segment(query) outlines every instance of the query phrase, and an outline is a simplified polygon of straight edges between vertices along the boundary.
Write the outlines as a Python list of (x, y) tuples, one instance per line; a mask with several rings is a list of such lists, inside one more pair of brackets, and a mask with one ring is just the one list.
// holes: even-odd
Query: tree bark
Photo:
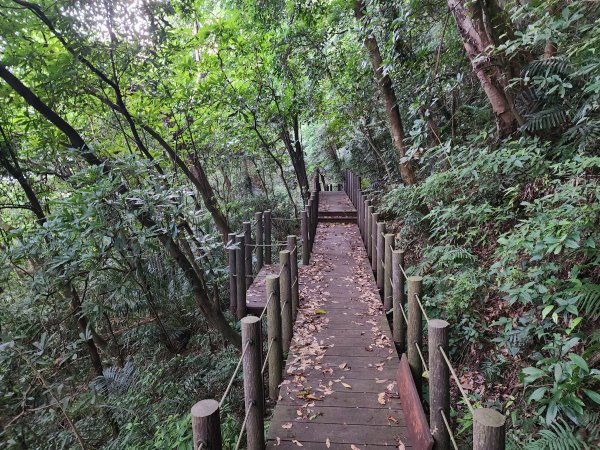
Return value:
[(519, 76), (523, 55), (518, 55), (510, 60), (499, 54), (494, 53), (494, 48), (512, 37), (512, 27), (504, 12), (495, 0), (484, 0), (477, 2), (466, 2), (462, 0), (447, 0), (448, 5), (454, 17), (466, 51), (474, 71), (489, 101), (496, 119), (497, 131), (500, 138), (505, 137), (515, 132), (523, 120), (515, 109), (513, 96), (510, 91), (508, 84), (512, 78)]
[[(369, 53), (373, 70), (383, 96), (388, 122), (391, 132), (393, 142), (399, 156), (402, 159), (406, 157), (406, 146), (404, 142), (405, 136), (403, 125), (397, 99), (390, 76), (383, 73), (383, 61), (376, 38), (371, 34), (367, 33), (364, 39), (364, 45)], [(417, 179), (414, 164), (410, 161), (400, 162), (400, 174), (403, 181), (406, 185), (413, 185), (417, 183)], [(364, 0), (355, 0), (354, 9), (355, 17), (359, 24), (368, 21), (366, 14), (366, 6)]]
[(306, 169), (302, 145), (300, 139), (299, 122), (297, 114), (292, 114), (293, 140), (287, 128), (284, 128), (282, 132), (282, 140), (292, 162), (300, 190), (303, 199), (307, 199), (310, 189)]

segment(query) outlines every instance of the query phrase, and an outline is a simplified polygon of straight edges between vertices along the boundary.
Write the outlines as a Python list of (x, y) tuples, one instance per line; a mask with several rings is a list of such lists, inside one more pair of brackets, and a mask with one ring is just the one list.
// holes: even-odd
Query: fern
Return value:
[(136, 371), (132, 362), (128, 360), (123, 368), (114, 367), (105, 368), (102, 375), (96, 378), (96, 384), (98, 392), (105, 395), (114, 396), (118, 396), (126, 394), (136, 383), (138, 379)]
[(572, 73), (572, 67), (568, 60), (564, 58), (555, 57), (547, 59), (535, 60), (530, 63), (523, 69), (522, 73), (524, 77), (545, 76), (554, 75), (567, 76)]
[(549, 429), (542, 430), (538, 433), (540, 438), (533, 442), (525, 446), (525, 450), (576, 450), (589, 448), (585, 442), (581, 438), (574, 434), (573, 430), (563, 421), (557, 422), (551, 425)]
[(534, 113), (523, 116), (526, 120), (522, 128), (526, 131), (534, 132), (536, 131), (545, 130), (558, 127), (568, 121), (568, 117), (566, 112), (561, 106), (557, 106)]
[(581, 296), (579, 300), (579, 306), (585, 313), (594, 318), (597, 318), (600, 314), (600, 284), (588, 283), (590, 284), (585, 284), (578, 288), (578, 290)]

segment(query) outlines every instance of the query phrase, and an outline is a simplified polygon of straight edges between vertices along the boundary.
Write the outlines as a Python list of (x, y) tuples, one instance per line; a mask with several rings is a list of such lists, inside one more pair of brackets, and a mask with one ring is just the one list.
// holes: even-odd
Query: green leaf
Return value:
[(599, 404), (600, 406), (600, 393), (587, 389), (583, 389), (583, 390), (588, 397), (597, 404)]
[(549, 305), (545, 307), (542, 312), (542, 318), (546, 318), (550, 312), (554, 309), (554, 305)]
[(538, 401), (543, 398), (544, 394), (546, 393), (547, 389), (546, 387), (542, 387), (538, 388), (530, 395), (529, 399), (530, 403), (532, 401)]
[(529, 384), (546, 375), (546, 374), (543, 370), (533, 367), (527, 367), (521, 371), (525, 374), (524, 381), (525, 384)]
[(580, 356), (576, 354), (572, 353), (568, 355), (572, 362), (583, 370), (585, 371), (583, 372), (589, 373), (589, 367), (585, 360)]

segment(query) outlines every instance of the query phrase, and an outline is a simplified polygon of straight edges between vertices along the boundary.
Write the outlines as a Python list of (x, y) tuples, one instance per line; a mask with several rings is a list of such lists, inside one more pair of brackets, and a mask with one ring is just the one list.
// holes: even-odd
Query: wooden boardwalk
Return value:
[[(399, 362), (383, 312), (381, 302), (356, 222), (354, 208), (344, 192), (320, 192), (320, 220), (310, 266), (300, 266), (301, 300), (280, 394), (268, 432), (267, 448), (276, 449), (372, 449), (411, 448), (396, 382), (396, 372)], [(352, 217), (353, 212), (355, 218), (349, 223), (343, 221), (343, 216)]]

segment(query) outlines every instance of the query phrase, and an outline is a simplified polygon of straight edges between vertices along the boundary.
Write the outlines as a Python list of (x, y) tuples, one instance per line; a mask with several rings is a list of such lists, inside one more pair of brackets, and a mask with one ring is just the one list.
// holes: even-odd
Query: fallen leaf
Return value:
[(276, 437), (277, 444), (275, 445), (279, 446), (281, 443), (281, 439), (278, 437)]
[(292, 423), (284, 423), (286, 424), (282, 424), (282, 428), (285, 429), (291, 429), (293, 425)]
[(296, 440), (292, 440), (293, 443), (300, 447), (303, 447), (303, 443), (302, 445), (300, 442)]
[(329, 438), (327, 438), (325, 444), (326, 442), (326, 447), (329, 448), (330, 448), (331, 445), (330, 442)]
[(378, 394), (378, 403), (382, 405), (385, 405), (386, 403), (385, 396), (385, 392), (383, 392)]
[(387, 379), (383, 379), (375, 378), (375, 382), (378, 384), (380, 384), (388, 382), (388, 380)]
[(347, 363), (345, 362), (343, 363), (341, 363), (338, 367), (341, 369), (343, 369), (347, 367)]
[(404, 450), (406, 449), (404, 443), (401, 441), (399, 441), (398, 444), (398, 450)]
[(327, 313), (324, 309), (320, 308), (318, 308), (314, 310), (315, 314), (323, 315)]
[(354, 450), (361, 450), (361, 449), (353, 444), (351, 444), (351, 449)]
[(342, 382), (341, 384), (346, 388), (348, 389), (352, 389), (351, 385), (350, 385), (346, 383)]
[(389, 417), (388, 415), (388, 420), (389, 422), (398, 423), (397, 417), (396, 419), (395, 417), (390, 415)]

